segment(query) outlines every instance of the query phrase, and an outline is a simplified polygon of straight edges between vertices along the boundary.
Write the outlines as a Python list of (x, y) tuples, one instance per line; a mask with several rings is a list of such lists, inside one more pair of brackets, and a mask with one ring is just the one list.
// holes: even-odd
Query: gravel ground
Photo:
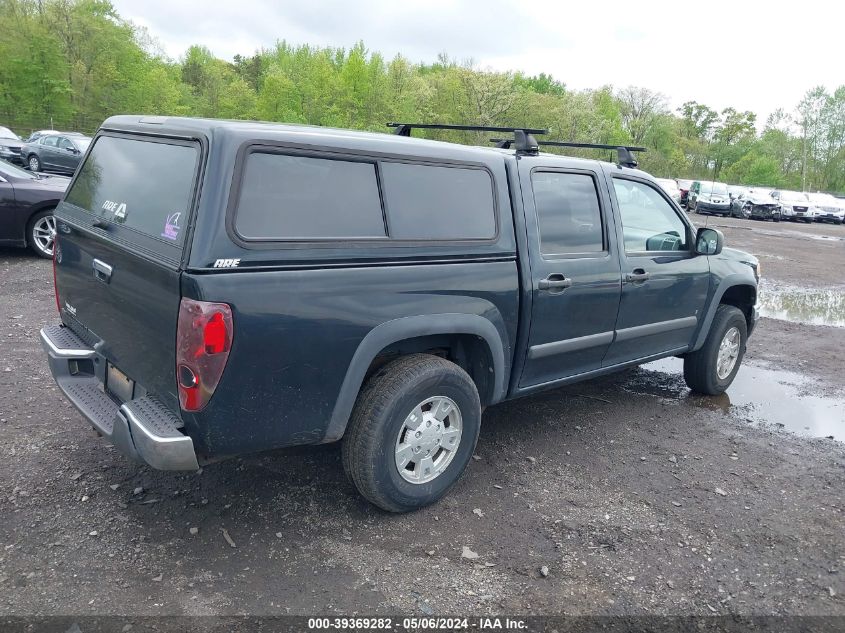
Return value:
[[(212, 465), (195, 474), (160, 473), (128, 461), (87, 428), (78, 413), (58, 394), (37, 341), (38, 328), (56, 319), (50, 264), (21, 251), (1, 250), (0, 265), (0, 616), (60, 614), (183, 615), (290, 614), (652, 614), (845, 615), (845, 445), (832, 439), (800, 437), (747, 422), (739, 409), (710, 406), (708, 398), (690, 397), (680, 376), (640, 369), (488, 408), (476, 455), (463, 479), (443, 502), (411, 515), (390, 516), (364, 503), (343, 476), (338, 445), (275, 452)], [(781, 225), (711, 218), (726, 234), (728, 244), (759, 254), (768, 280), (794, 286), (844, 291), (845, 227)], [(845, 329), (763, 319), (749, 346), (748, 364), (789, 369), (805, 376), (808, 391), (824, 396), (836, 395), (845, 365)]]

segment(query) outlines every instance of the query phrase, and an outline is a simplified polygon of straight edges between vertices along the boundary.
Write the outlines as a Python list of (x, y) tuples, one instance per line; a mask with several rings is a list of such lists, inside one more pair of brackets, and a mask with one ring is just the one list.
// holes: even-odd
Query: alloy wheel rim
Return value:
[(50, 215), (40, 218), (33, 226), (32, 235), (34, 243), (39, 250), (45, 254), (52, 256), (56, 234), (56, 222), (54, 216)]
[(720, 344), (717, 356), (717, 361), (716, 365), (717, 375), (720, 380), (724, 380), (730, 375), (734, 368), (738, 358), (741, 338), (738, 328), (734, 326), (729, 329), (725, 334)]
[(453, 400), (445, 396), (434, 396), (419, 403), (406, 417), (396, 439), (395, 448), (395, 465), (401, 477), (406, 481), (413, 484), (423, 484), (432, 481), (444, 472), (454, 458), (461, 441), (462, 431), (462, 416), (459, 408)]
[(29, 159), (29, 166), (31, 171), (37, 171), (39, 166), (39, 164), (38, 160), (34, 157), (33, 157)]

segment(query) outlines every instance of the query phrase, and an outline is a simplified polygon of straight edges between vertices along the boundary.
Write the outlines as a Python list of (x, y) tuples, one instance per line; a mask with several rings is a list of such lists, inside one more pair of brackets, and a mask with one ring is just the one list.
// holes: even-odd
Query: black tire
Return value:
[[(358, 397), (343, 441), (342, 452), (344, 470), (363, 497), (378, 507), (391, 512), (407, 512), (438, 502), (461, 477), (473, 454), (480, 429), (481, 417), (480, 399), (474, 382), (464, 370), (447, 360), (427, 354), (416, 354), (403, 357), (385, 365), (369, 378)], [(462, 431), (457, 450), (443, 472), (428, 482), (420, 484), (407, 482), (400, 473), (395, 460), (395, 446), (406, 418), (419, 403), (436, 396), (447, 396), (457, 405), (462, 421)]]
[[(730, 385), (734, 379), (741, 365), (746, 348), (747, 336), (747, 324), (743, 314), (737, 307), (721, 304), (717, 309), (704, 344), (698, 351), (687, 354), (684, 358), (684, 378), (687, 385), (692, 391), (709, 395), (718, 395), (724, 392)], [(740, 336), (738, 354), (732, 370), (726, 377), (720, 378), (717, 372), (717, 361), (720, 345), (727, 332), (735, 326)]]
[(38, 212), (32, 216), (27, 224), (27, 235), (26, 233), (27, 244), (33, 253), (41, 257), (47, 259), (52, 259), (53, 255), (54, 241), (52, 246), (48, 250), (44, 250), (39, 243), (34, 232), (37, 224), (38, 226), (42, 219), (52, 217), (54, 209), (49, 209)]
[(41, 171), (42, 167), (39, 157), (33, 154), (27, 157), (27, 165), (30, 170), (34, 172)]

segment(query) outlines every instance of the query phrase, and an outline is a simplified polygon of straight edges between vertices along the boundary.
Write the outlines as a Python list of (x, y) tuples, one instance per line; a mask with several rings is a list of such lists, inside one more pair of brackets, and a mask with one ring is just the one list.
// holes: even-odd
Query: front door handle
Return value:
[(637, 268), (630, 273), (626, 274), (625, 280), (629, 283), (640, 283), (644, 282), (649, 279), (650, 273), (641, 268)]
[(538, 286), (539, 290), (546, 290), (552, 293), (561, 292), (572, 285), (572, 279), (566, 277), (560, 273), (553, 273), (546, 278), (539, 281)]
[(113, 268), (113, 267), (98, 259), (94, 259), (92, 263), (94, 278), (104, 283), (109, 283)]

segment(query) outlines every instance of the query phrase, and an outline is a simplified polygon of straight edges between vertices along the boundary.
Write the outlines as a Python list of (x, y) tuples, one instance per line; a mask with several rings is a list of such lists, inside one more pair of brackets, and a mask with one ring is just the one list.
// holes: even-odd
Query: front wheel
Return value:
[(718, 395), (724, 392), (732, 383), (738, 371), (746, 349), (747, 333), (747, 326), (744, 314), (736, 307), (722, 304), (718, 306), (705, 342), (701, 349), (686, 355), (684, 359), (684, 378), (689, 388), (696, 392), (711, 395)]
[(361, 494), (374, 505), (391, 512), (408, 512), (436, 502), (458, 481), (471, 459), (480, 430), (481, 406), (476, 386), (468, 374), (454, 363), (432, 355), (413, 354), (386, 364), (369, 379), (359, 395), (343, 442), (342, 453), (344, 470)]

